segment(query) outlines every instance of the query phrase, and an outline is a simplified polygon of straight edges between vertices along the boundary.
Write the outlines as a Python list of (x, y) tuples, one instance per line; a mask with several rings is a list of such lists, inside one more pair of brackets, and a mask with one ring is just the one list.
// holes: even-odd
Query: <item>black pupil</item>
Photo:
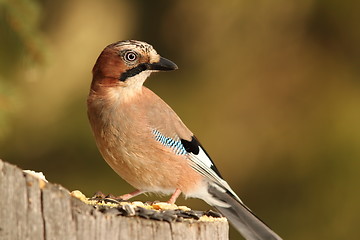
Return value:
[(130, 61), (134, 61), (136, 58), (136, 54), (132, 52), (130, 52), (126, 54), (126, 59)]

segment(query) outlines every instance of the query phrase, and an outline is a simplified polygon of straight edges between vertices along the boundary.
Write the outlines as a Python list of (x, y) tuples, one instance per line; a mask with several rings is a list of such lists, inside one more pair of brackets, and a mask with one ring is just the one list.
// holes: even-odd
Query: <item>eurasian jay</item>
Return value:
[(87, 102), (89, 119), (97, 145), (103, 157), (113, 170), (137, 190), (132, 193), (123, 195), (122, 198), (126, 200), (142, 193), (151, 192), (166, 194), (172, 194), (169, 203), (174, 203), (181, 193), (188, 197), (200, 198), (217, 209), (228, 218), (235, 228), (248, 240), (282, 239), (257, 217), (244, 204), (222, 177), (210, 157), (194, 135), (184, 124), (174, 111), (159, 97), (149, 89), (142, 85), (152, 72), (174, 70), (178, 68), (176, 64), (169, 60), (162, 57), (148, 43), (132, 40), (127, 40), (114, 43), (107, 46), (99, 56), (93, 69), (93, 78), (89, 95)]

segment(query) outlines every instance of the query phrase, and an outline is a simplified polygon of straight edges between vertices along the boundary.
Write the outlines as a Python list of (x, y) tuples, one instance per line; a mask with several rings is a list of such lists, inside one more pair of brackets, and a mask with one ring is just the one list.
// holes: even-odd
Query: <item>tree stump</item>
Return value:
[(110, 215), (104, 214), (93, 207), (84, 203), (78, 199), (71, 196), (68, 190), (59, 185), (50, 183), (45, 184), (40, 180), (28, 174), (24, 174), (22, 170), (15, 166), (0, 160), (0, 240), (50, 240), (54, 239), (65, 240), (95, 240), (112, 239), (135, 240), (154, 240), (164, 239), (181, 240), (185, 239), (190, 240), (206, 240), (211, 239), (228, 240), (228, 223), (225, 221), (203, 222), (168, 222), (145, 219), (138, 217), (129, 217)]

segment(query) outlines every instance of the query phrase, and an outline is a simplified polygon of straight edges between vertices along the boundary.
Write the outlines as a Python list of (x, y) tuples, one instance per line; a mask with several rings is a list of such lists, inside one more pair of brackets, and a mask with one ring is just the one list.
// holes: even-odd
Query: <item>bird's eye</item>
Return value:
[(132, 51), (127, 51), (124, 56), (126, 61), (132, 62), (136, 60), (137, 58), (138, 57), (136, 52)]

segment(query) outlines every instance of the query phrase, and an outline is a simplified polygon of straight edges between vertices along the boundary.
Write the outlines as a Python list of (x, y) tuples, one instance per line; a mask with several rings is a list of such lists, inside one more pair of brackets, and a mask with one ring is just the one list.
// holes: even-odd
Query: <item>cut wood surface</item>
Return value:
[(209, 239), (228, 240), (228, 223), (223, 221), (205, 222), (168, 222), (145, 219), (138, 217), (129, 217), (109, 215), (104, 214), (70, 195), (68, 190), (59, 185), (50, 183), (45, 184), (40, 180), (30, 175), (23, 173), (22, 170), (15, 166), (0, 160), (0, 240), (47, 240), (56, 239), (63, 240), (95, 240), (112, 239), (135, 240), (157, 240), (162, 239), (181, 240), (185, 239), (190, 240), (207, 240)]

